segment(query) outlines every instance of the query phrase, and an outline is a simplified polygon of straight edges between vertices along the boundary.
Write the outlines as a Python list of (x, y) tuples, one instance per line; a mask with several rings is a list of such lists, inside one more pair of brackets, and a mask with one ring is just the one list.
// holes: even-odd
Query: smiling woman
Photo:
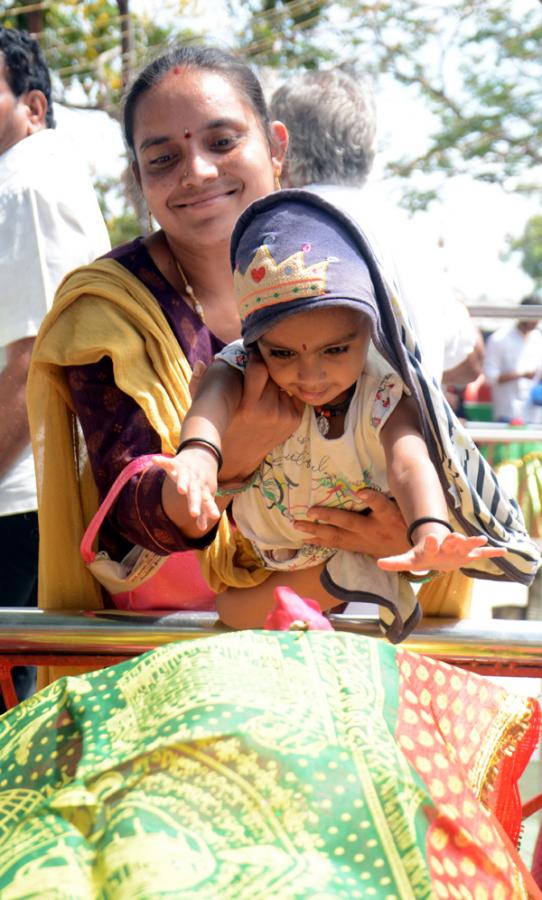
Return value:
[[(139, 100), (134, 131), (134, 173), (142, 189), (150, 210), (162, 229), (151, 243), (159, 252), (161, 247), (172, 256), (174, 262), (182, 260), (189, 281), (200, 280), (192, 257), (206, 248), (229, 242), (230, 233), (237, 218), (250, 202), (273, 189), (273, 171), (278, 174), (286, 140), (284, 127), (277, 123), (266, 125), (232, 83), (213, 71), (193, 71), (174, 67)], [(200, 287), (201, 302), (211, 320), (216, 317), (223, 321), (223, 299), (212, 287), (204, 284)], [(164, 121), (169, 123), (168, 131), (164, 134)]]
[[(124, 128), (135, 177), (159, 230), (112, 251), (109, 256), (74, 272), (63, 285), (37, 340), (29, 386), (31, 416), (40, 495), (41, 566), (39, 603), (43, 607), (98, 607), (111, 602), (80, 559), (79, 546), (85, 527), (119, 473), (135, 458), (156, 453), (175, 454), (182, 422), (190, 404), (189, 381), (198, 362), (207, 365), (226, 343), (240, 335), (229, 256), (230, 237), (236, 220), (251, 202), (274, 191), (287, 147), (287, 129), (279, 122), (270, 122), (261, 88), (252, 71), (234, 57), (209, 47), (177, 47), (148, 65), (131, 86), (124, 105)], [(126, 483), (100, 531), (100, 549), (118, 560), (135, 545), (162, 556), (182, 554), (184, 576), (177, 581), (177, 607), (208, 607), (222, 584), (215, 574), (226, 559), (240, 585), (258, 583), (267, 578), (247, 545), (222, 517), (218, 533), (203, 534), (188, 513), (186, 501), (160, 468), (148, 464)], [(292, 399), (271, 380), (263, 363), (253, 360), (245, 381), (242, 402), (225, 435), (220, 480), (227, 483), (249, 478), (271, 447), (294, 432), (301, 416)], [(391, 554), (406, 548), (405, 531), (391, 503), (354, 529), (337, 518), (332, 524), (335, 541), (356, 541), (365, 552), (382, 552), (382, 533), (388, 532), (386, 551)], [(370, 546), (372, 533), (378, 533), (378, 546)]]

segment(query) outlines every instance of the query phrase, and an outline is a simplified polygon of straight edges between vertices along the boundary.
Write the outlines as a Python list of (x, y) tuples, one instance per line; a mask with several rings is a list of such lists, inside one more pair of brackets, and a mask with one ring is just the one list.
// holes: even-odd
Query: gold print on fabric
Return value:
[[(442, 804), (407, 759), (406, 743), (413, 727), (423, 747), (426, 680), (434, 681), (437, 704), (440, 668), (429, 666), (430, 680), (414, 655), (403, 655), (404, 680), (393, 648), (358, 636), (311, 632), (303, 635), (250, 632), (168, 646), (121, 665), (75, 679), (63, 679), (0, 719), (0, 898), (7, 900), (35, 897), (69, 900), (146, 900), (171, 897), (198, 900), (362, 900), (376, 898), (431, 900), (452, 875), (441, 872), (434, 847), (446, 837), (448, 845), (464, 824), (471, 841), (490, 896), (526, 896), (513, 855), (495, 839), (489, 813), (473, 818), (478, 801), (472, 796), (471, 809)], [(468, 854), (458, 845), (453, 858), (469, 867)], [(440, 770), (443, 750), (440, 744), (433, 761)], [(415, 685), (414, 672), (423, 683), (421, 691)], [(398, 731), (401, 710), (405, 713), (402, 731)]]

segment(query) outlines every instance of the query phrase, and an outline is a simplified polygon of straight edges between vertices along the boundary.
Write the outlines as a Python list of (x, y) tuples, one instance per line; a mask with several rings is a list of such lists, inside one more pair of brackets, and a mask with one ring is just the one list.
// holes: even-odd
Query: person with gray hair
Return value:
[(422, 349), (426, 367), (438, 381), (446, 370), (456, 370), (460, 366), (464, 385), (479, 376), (481, 369), (477, 330), (452, 292), (449, 282), (438, 261), (436, 246), (432, 247), (413, 221), (401, 221), (401, 212), (385, 202), (379, 186), (368, 183), (376, 152), (376, 110), (372, 91), (366, 80), (338, 69), (307, 71), (291, 77), (273, 93), (270, 103), (271, 117), (281, 120), (288, 129), (290, 142), (281, 178), (283, 186), (311, 190), (349, 214), (369, 236), (385, 270), (395, 274), (395, 287), (401, 295)]
[(288, 181), (290, 186), (297, 187), (314, 184), (331, 184), (358, 187), (364, 183), (372, 168), (376, 151), (376, 111), (373, 95), (366, 82), (357, 81), (340, 69), (300, 74), (276, 90), (272, 99), (273, 115), (288, 124), (290, 143), (283, 179)]

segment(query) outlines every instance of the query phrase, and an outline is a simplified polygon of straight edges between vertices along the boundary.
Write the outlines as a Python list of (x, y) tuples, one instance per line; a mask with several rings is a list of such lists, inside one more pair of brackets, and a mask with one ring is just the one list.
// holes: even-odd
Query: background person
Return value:
[[(208, 363), (217, 351), (241, 334), (229, 258), (230, 237), (236, 220), (250, 202), (273, 191), (282, 168), (287, 141), (286, 128), (279, 122), (270, 122), (261, 88), (253, 73), (236, 59), (212, 47), (177, 47), (146, 66), (129, 90), (124, 109), (124, 130), (136, 177), (159, 231), (112, 251), (109, 257), (77, 271), (65, 281), (40, 332), (33, 359), (29, 399), (40, 495), (40, 605), (44, 607), (99, 608), (104, 602), (100, 588), (81, 562), (78, 544), (99, 500), (129, 461), (143, 454), (177, 451), (182, 421), (190, 403), (188, 384), (196, 362)], [(154, 466), (127, 484), (101, 532), (101, 545), (116, 560), (134, 544), (163, 555), (202, 551), (214, 538), (194, 528), (183, 499), (162, 470)], [(269, 379), (264, 365), (253, 362), (247, 374), (242, 402), (224, 442), (222, 482), (250, 477), (268, 450), (295, 430), (300, 413)], [(347, 518), (341, 525), (324, 526), (315, 539), (329, 546), (349, 546), (374, 555), (399, 553), (408, 547), (405, 527), (395, 505), (376, 495), (371, 516)], [(198, 558), (215, 590), (225, 586), (221, 578), (212, 574), (224, 563), (241, 585), (264, 577), (254, 557), (241, 569), (234, 563), (246, 547), (236, 548), (223, 516), (218, 537)], [(178, 604), (191, 607), (198, 598), (191, 587)]]
[[(542, 335), (538, 327), (540, 319), (530, 318), (506, 324), (490, 335), (486, 343), (486, 354), (484, 370), (487, 382), (492, 386), (493, 406), (493, 417), (495, 421), (509, 422), (513, 419), (523, 423), (527, 418), (531, 391), (535, 383), (535, 376), (542, 363)], [(539, 297), (533, 295), (523, 298), (520, 305), (525, 306), (540, 305), (542, 301)]]
[(386, 203), (378, 186), (371, 183), (370, 176), (375, 156), (377, 123), (374, 99), (366, 82), (339, 69), (305, 72), (289, 77), (287, 82), (275, 91), (270, 102), (271, 115), (284, 122), (289, 132), (289, 145), (282, 178), (283, 187), (304, 188), (317, 193), (349, 214), (368, 235), (387, 273), (393, 272), (423, 352), (424, 364), (439, 381), (445, 370), (456, 370), (461, 364), (461, 379), (464, 384), (475, 379), (481, 372), (479, 335), (463, 306), (454, 296), (444, 272), (435, 257), (435, 250), (422, 241), (412, 222), (402, 221), (401, 211)]
[[(50, 307), (57, 286), (68, 271), (110, 248), (106, 228), (89, 178), (54, 130), (50, 77), (46, 62), (37, 42), (24, 32), (0, 27), (0, 417), (0, 538), (4, 558), (1, 605), (26, 607), (37, 605), (38, 533), (36, 488), (25, 401), (27, 375), (33, 344), (42, 319)], [(33, 685), (32, 669), (14, 670), (14, 680), (19, 697), (27, 696)]]

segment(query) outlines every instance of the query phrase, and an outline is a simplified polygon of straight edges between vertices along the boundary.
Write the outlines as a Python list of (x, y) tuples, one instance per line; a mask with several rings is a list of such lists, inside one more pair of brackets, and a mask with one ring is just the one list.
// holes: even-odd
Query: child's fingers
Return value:
[(214, 494), (207, 485), (202, 488), (202, 507), (207, 513), (209, 521), (216, 521), (220, 518), (221, 514), (215, 501)]
[(483, 536), (473, 536), (466, 539), (468, 543), (469, 547), (473, 548), (476, 547), (481, 547), (487, 544), (487, 538)]
[(473, 550), (469, 555), (469, 559), (496, 558), (505, 557), (507, 551), (503, 548), (482, 547)]
[(204, 531), (208, 529), (213, 524), (220, 519), (221, 514), (216, 504), (213, 496), (208, 488), (202, 488), (202, 494), (201, 513), (197, 519), (196, 523), (199, 528)]
[(186, 493), (188, 509), (190, 516), (197, 519), (202, 512), (202, 499), (201, 488), (198, 482), (193, 479), (188, 485)]
[(407, 553), (388, 557), (381, 558), (377, 560), (377, 566), (384, 571), (400, 571), (411, 570), (416, 563), (413, 551), (408, 551)]
[(175, 483), (178, 493), (184, 496), (189, 494), (190, 489), (190, 480), (189, 473), (182, 469), (180, 470), (174, 469), (169, 473), (168, 473)]
[(487, 542), (487, 538), (483, 536), (477, 536), (467, 537), (461, 534), (455, 532), (446, 536), (441, 545), (444, 550), (452, 552), (457, 551), (463, 552), (466, 549), (473, 549), (476, 547), (484, 546)]
[(153, 464), (160, 468), (164, 469), (171, 476), (174, 472), (174, 458), (167, 458), (161, 455), (157, 455), (152, 457)]
[(466, 561), (487, 558), (499, 558), (506, 555), (506, 550), (502, 548), (495, 548), (487, 545), (488, 539), (483, 536), (475, 536), (467, 537), (461, 534), (453, 533), (447, 537), (441, 546), (440, 551), (450, 557), (455, 556), (458, 560), (458, 566), (462, 559)]
[(189, 486), (189, 476), (187, 470), (179, 467), (178, 463), (173, 459), (167, 459), (163, 457), (153, 457), (153, 461), (159, 468), (163, 469), (166, 473), (175, 483), (178, 492), (183, 495), (187, 494)]
[(417, 553), (416, 552), (417, 559), (424, 557), (428, 554), (434, 554), (438, 553), (441, 546), (441, 541), (435, 534), (428, 534), (424, 539)]

